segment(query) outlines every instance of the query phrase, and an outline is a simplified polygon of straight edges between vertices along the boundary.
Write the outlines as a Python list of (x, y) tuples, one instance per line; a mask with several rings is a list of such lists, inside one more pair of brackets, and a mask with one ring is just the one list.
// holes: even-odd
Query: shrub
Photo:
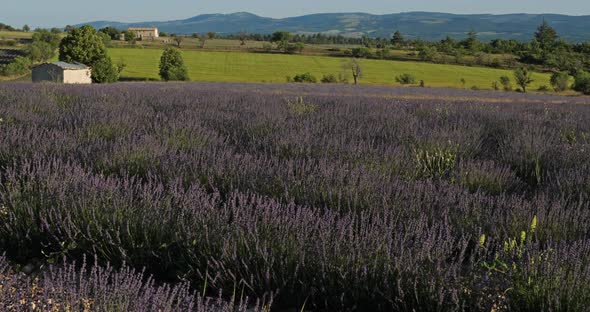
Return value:
[(322, 83), (338, 83), (339, 81), (338, 77), (335, 76), (337, 75), (331, 74), (327, 74), (329, 75), (324, 75), (321, 80)]
[(574, 84), (572, 88), (576, 91), (580, 92), (586, 95), (590, 95), (590, 72), (580, 71), (576, 75)]
[(414, 84), (416, 84), (416, 77), (411, 74), (405, 73), (396, 77), (395, 81), (403, 85)]
[(568, 89), (569, 87), (569, 74), (566, 72), (558, 72), (560, 73), (556, 73), (552, 74), (550, 81), (551, 85), (557, 93), (558, 92), (562, 92)]
[(414, 150), (417, 175), (418, 177), (435, 178), (444, 177), (455, 167), (458, 155), (457, 151), (457, 147), (453, 146), (449, 147), (428, 146)]
[(498, 81), (494, 81), (491, 86), (493, 90), (497, 91), (500, 90), (500, 85)]
[(293, 77), (293, 81), (297, 83), (317, 83), (317, 78), (310, 73), (309, 72), (305, 73), (296, 75)]
[(365, 47), (358, 47), (360, 48), (355, 48), (351, 49), (351, 56), (355, 58), (368, 58), (372, 56), (371, 50), (369, 48)]
[(541, 85), (537, 90), (537, 91), (544, 92), (549, 92), (550, 90), (550, 88), (549, 87), (545, 85)]
[(118, 81), (119, 77), (119, 71), (117, 67), (112, 63), (111, 57), (106, 57), (94, 63), (92, 67), (92, 80), (97, 83), (112, 83)]
[(507, 76), (501, 76), (499, 79), (500, 84), (503, 86), (504, 91), (512, 91), (513, 89), (510, 78)]
[(162, 79), (166, 81), (189, 81), (188, 70), (184, 63), (181, 52), (174, 48), (166, 48), (163, 53), (160, 60), (159, 70), (159, 74)]
[(21, 56), (17, 56), (9, 63), (0, 67), (0, 73), (5, 76), (17, 76), (25, 74), (29, 71), (31, 66), (31, 62), (29, 58)]

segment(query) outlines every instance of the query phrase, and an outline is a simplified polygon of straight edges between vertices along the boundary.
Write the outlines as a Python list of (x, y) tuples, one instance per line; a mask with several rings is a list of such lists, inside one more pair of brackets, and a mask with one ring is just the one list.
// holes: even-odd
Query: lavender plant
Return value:
[[(287, 310), (346, 311), (486, 311), (505, 309), (519, 311), (584, 311), (590, 304), (590, 181), (590, 155), (584, 133), (590, 133), (590, 106), (582, 105), (586, 99), (462, 90), (396, 88), (336, 85), (209, 84), (120, 84), (93, 86), (34, 85), (13, 83), (0, 85), (0, 250), (13, 265), (0, 258), (0, 276), (5, 283), (0, 292), (18, 310), (29, 310), (31, 301), (19, 304), (24, 294), (39, 290), (39, 304), (55, 303), (73, 310), (192, 311), (251, 309)], [(18, 271), (30, 263), (37, 263), (32, 276), (24, 276)], [(520, 244), (521, 231), (529, 231), (533, 215), (538, 225)], [(504, 248), (504, 243), (517, 239), (518, 248)], [(86, 256), (97, 260), (92, 266), (81, 264)]]

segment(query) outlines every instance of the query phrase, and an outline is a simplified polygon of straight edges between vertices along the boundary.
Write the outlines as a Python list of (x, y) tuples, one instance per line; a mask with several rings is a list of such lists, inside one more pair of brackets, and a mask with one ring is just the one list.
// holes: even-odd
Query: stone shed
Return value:
[(91, 69), (86, 65), (78, 63), (55, 62), (51, 63), (46, 63), (33, 67), (32, 72), (32, 82), (53, 82), (69, 84), (88, 84), (92, 83), (91, 76)]

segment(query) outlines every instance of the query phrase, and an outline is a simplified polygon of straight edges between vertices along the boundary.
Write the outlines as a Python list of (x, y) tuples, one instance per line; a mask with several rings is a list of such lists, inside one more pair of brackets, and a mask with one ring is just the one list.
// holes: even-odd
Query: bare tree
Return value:
[(239, 38), (241, 46), (245, 46), (246, 44), (246, 40), (248, 36), (249, 35), (245, 32), (240, 32), (239, 34)]
[(182, 36), (176, 35), (178, 36), (175, 36), (173, 40), (174, 40), (178, 48), (180, 48), (183, 41), (184, 41), (184, 37)]
[(206, 42), (209, 38), (207, 34), (201, 34), (203, 35), (197, 34), (196, 33), (196, 38), (198, 38), (200, 43), (200, 48), (205, 48)]
[(356, 85), (358, 84), (358, 80), (363, 77), (362, 65), (360, 60), (356, 58), (352, 58), (348, 60), (343, 62), (342, 66), (345, 71), (349, 71), (351, 72), (354, 83)]

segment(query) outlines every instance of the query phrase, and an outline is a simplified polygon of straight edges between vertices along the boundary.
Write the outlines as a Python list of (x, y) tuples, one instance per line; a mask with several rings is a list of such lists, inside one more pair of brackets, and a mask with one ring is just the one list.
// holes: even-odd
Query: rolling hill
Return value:
[(187, 34), (199, 32), (237, 33), (243, 31), (251, 33), (271, 33), (278, 30), (283, 30), (300, 33), (321, 33), (350, 36), (390, 37), (397, 29), (409, 38), (420, 38), (426, 40), (439, 40), (448, 35), (457, 38), (465, 37), (467, 32), (472, 29), (478, 32), (480, 39), (487, 40), (496, 38), (513, 39), (525, 41), (531, 38), (537, 26), (545, 19), (567, 40), (576, 42), (583, 41), (590, 41), (590, 16), (575, 16), (552, 14), (510, 14), (500, 15), (482, 14), (466, 15), (443, 13), (413, 12), (378, 15), (362, 13), (336, 13), (316, 14), (278, 19), (258, 16), (250, 13), (242, 12), (229, 14), (208, 14), (195, 16), (184, 20), (162, 21), (152, 21), (133, 23), (106, 21), (97, 21), (81, 24), (76, 26), (88, 24), (98, 28), (112, 26), (123, 29), (129, 27), (158, 27), (161, 31), (180, 34)]

